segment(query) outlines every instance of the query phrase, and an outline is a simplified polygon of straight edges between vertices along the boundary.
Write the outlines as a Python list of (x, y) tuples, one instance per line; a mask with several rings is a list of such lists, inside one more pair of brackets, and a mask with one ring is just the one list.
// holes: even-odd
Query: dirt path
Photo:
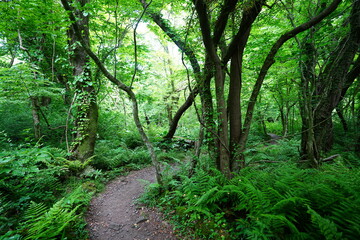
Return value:
[(143, 192), (145, 183), (141, 182), (140, 178), (154, 183), (155, 179), (154, 169), (150, 167), (137, 171), (135, 171), (126, 176), (119, 177), (108, 184), (105, 191), (97, 196), (92, 201), (86, 218), (90, 235), (90, 239), (95, 240), (157, 240), (177, 239), (170, 225), (166, 222), (162, 220), (161, 214), (152, 209), (148, 209), (134, 204), (134, 200)]

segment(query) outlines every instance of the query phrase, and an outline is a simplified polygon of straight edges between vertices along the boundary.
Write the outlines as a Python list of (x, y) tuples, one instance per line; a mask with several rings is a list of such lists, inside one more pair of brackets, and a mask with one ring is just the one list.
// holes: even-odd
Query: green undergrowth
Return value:
[[(225, 178), (218, 170), (198, 168), (194, 176), (190, 178), (185, 174), (179, 174), (173, 177), (168, 177), (165, 183), (165, 189), (156, 184), (152, 185), (143, 197), (142, 201), (149, 204), (157, 205), (168, 214), (179, 233), (190, 237), (186, 239), (330, 239), (359, 239), (360, 235), (360, 173), (358, 168), (351, 169), (340, 163), (325, 165), (320, 170), (310, 169), (300, 169), (293, 162), (258, 167), (254, 166), (244, 169), (230, 180)], [(189, 235), (188, 229), (193, 233)]]
[(91, 164), (94, 158), (86, 162), (72, 161), (67, 160), (65, 151), (57, 148), (34, 146), (26, 144), (13, 148), (9, 147), (0, 153), (0, 240), (19, 239), (86, 239), (87, 235), (85, 228), (86, 224), (83, 216), (93, 195), (103, 189), (106, 182), (117, 176), (125, 174), (130, 170), (141, 168), (143, 162), (135, 164), (131, 162), (127, 165), (105, 171)]
[(128, 165), (134, 163), (138, 165), (145, 165), (151, 163), (150, 155), (145, 147), (139, 147), (135, 149), (131, 149), (118, 143), (114, 141), (105, 140), (101, 140), (97, 142), (97, 146), (95, 152), (95, 157), (92, 162), (92, 165), (99, 169), (110, 170)]
[(276, 163), (277, 162), (295, 162), (298, 160), (299, 154), (298, 146), (300, 145), (300, 140), (295, 138), (296, 139), (287, 139), (277, 140), (276, 144), (270, 144), (266, 141), (264, 141), (260, 144), (254, 144), (246, 149), (245, 154), (246, 164), (260, 164), (272, 162)]
[[(132, 170), (137, 170), (149, 165), (151, 161), (147, 150), (143, 147), (131, 149), (114, 141), (99, 140), (96, 149), (96, 155), (85, 162), (68, 160), (66, 151), (58, 148), (29, 144), (31, 143), (14, 145), (4, 133), (0, 141), (3, 150), (0, 154), (0, 240), (21, 239), (63, 239), (80, 240), (88, 238), (84, 216), (91, 199), (95, 193), (101, 192), (108, 181), (120, 175), (125, 175)], [(161, 162), (173, 162), (183, 158), (183, 153), (171, 151), (165, 152), (159, 151), (158, 158)]]
[(27, 145), (0, 153), (0, 187), (1, 191), (0, 198), (0, 235), (0, 239), (54, 239), (58, 236), (63, 236), (63, 239), (74, 235), (84, 236), (85, 232), (83, 234), (73, 232), (77, 229), (83, 228), (84, 224), (81, 219), (81, 215), (84, 210), (84, 206), (88, 204), (94, 191), (81, 184), (87, 182), (85, 180), (74, 185), (72, 179), (77, 178), (76, 173), (87, 165), (76, 161), (69, 161), (64, 157), (65, 153), (60, 149), (45, 147), (32, 147)]

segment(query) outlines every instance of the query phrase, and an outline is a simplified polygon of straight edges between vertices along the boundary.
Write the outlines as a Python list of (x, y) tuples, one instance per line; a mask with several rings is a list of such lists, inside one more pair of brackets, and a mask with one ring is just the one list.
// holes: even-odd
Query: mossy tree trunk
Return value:
[(155, 150), (152, 144), (146, 134), (142, 125), (139, 117), (138, 104), (136, 97), (133, 91), (131, 86), (126, 85), (107, 70), (103, 63), (95, 53), (90, 49), (90, 45), (88, 41), (84, 38), (82, 34), (81, 27), (76, 20), (76, 14), (77, 9), (69, 5), (69, 0), (61, 0), (62, 3), (65, 10), (68, 11), (70, 20), (73, 21), (72, 28), (82, 48), (87, 55), (93, 60), (105, 77), (117, 87), (126, 93), (131, 101), (132, 102), (133, 118), (140, 135), (141, 135), (142, 139), (149, 151), (152, 161), (154, 167), (156, 172), (156, 177), (157, 181), (161, 186), (162, 182), (162, 178), (160, 166)]
[[(83, 161), (94, 155), (98, 121), (98, 108), (96, 100), (96, 94), (92, 79), (90, 66), (89, 63), (89, 58), (83, 47), (79, 44), (80, 40), (74, 29), (70, 28), (68, 32), (70, 40), (70, 46), (73, 52), (71, 56), (71, 62), (73, 66), (73, 71), (75, 90), (77, 94), (77, 113), (75, 121), (75, 131), (76, 129), (75, 138), (71, 150), (74, 158)], [(75, 14), (77, 18), (77, 23), (81, 31), (82, 38), (88, 45), (90, 44), (89, 29), (89, 17), (84, 15), (83, 10), (77, 10)], [(88, 0), (76, 0), (82, 8), (90, 1)]]
[[(352, 10), (350, 16), (350, 30), (345, 37), (341, 40), (339, 45), (332, 54), (324, 70), (320, 75), (316, 87), (316, 95), (319, 100), (314, 113), (314, 128), (316, 143), (320, 152), (323, 151), (325, 152), (331, 150), (333, 142), (332, 111), (336, 108), (350, 86), (359, 74), (359, 70), (358, 70), (360, 63), (359, 59), (355, 60), (357, 58), (360, 45), (360, 1), (354, 0), (352, 6)], [(353, 74), (355, 70), (358, 74)]]
[[(340, 39), (339, 44), (326, 62), (326, 65), (322, 68), (325, 69), (316, 76), (315, 69), (316, 61), (315, 63), (316, 50), (313, 43), (304, 43), (304, 52), (307, 59), (312, 59), (311, 61), (305, 60), (303, 64), (302, 89), (302, 97), (303, 103), (301, 107), (303, 126), (301, 155), (303, 160), (307, 160), (311, 166), (317, 167), (322, 153), (331, 150), (334, 141), (332, 118), (333, 110), (336, 108), (350, 86), (359, 75), (360, 71), (360, 61), (358, 56), (358, 52), (360, 45), (360, 2), (355, 0), (353, 2), (349, 20), (350, 29), (342, 39)], [(314, 39), (314, 35), (310, 35), (310, 39)]]

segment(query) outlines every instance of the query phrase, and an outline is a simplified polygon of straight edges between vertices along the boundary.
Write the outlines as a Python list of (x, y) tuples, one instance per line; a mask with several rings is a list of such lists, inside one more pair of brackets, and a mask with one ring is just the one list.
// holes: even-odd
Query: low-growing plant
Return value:
[[(84, 207), (89, 203), (91, 196), (97, 189), (93, 188), (83, 187), (81, 177), (80, 179), (77, 172), (74, 176), (74, 171), (78, 172), (79, 168), (85, 168), (87, 163), (83, 163), (79, 164), (75, 161), (70, 161), (65, 158), (65, 152), (59, 149), (39, 146), (35, 147), (27, 146), (25, 147), (11, 150), (0, 153), (0, 235), (0, 239), (57, 239), (61, 238), (76, 239), (82, 239), (86, 238), (85, 224), (80, 216), (83, 214)], [(94, 179), (94, 175), (90, 176), (83, 176), (84, 180)], [(68, 180), (76, 178), (74, 185)]]
[[(32, 202), (26, 211), (24, 217), (25, 221), (23, 224), (23, 228), (26, 233), (26, 239), (57, 239), (58, 235), (63, 237), (71, 235), (71, 228), (70, 223), (74, 222), (80, 216), (78, 215), (80, 207), (88, 204), (91, 198), (91, 194), (89, 194), (80, 186), (72, 192), (67, 196), (61, 199), (55, 203), (48, 209), (45, 204)], [(65, 229), (69, 229), (68, 233), (65, 232)], [(80, 239), (80, 236), (74, 236), (78, 239)]]
[(294, 162), (298, 160), (299, 154), (299, 149), (298, 149), (300, 142), (298, 139), (282, 139), (276, 141), (276, 144), (271, 144), (265, 141), (264, 144), (255, 145), (249, 148), (245, 152), (245, 157), (247, 164), (263, 164), (267, 162), (285, 162), (289, 161)]
[(91, 165), (99, 169), (110, 170), (128, 165), (130, 164), (134, 165), (142, 165), (149, 164), (151, 161), (148, 151), (144, 148), (137, 148), (133, 150), (127, 148), (123, 145), (115, 145), (112, 141), (102, 140), (98, 142), (95, 152), (96, 156), (93, 159)]
[(325, 165), (320, 170), (308, 169), (299, 169), (294, 163), (283, 163), (259, 168), (253, 167), (244, 169), (230, 180), (225, 178), (219, 171), (213, 169), (209, 170), (198, 169), (192, 179), (182, 174), (177, 180), (171, 179), (171, 188), (166, 191), (159, 191), (155, 184), (152, 189), (153, 193), (148, 193), (149, 198), (154, 199), (158, 194), (158, 201), (164, 210), (172, 214), (172, 219), (180, 232), (190, 228), (196, 236), (205, 239), (357, 239), (360, 235), (360, 195), (360, 174), (358, 169), (349, 169), (341, 164)]

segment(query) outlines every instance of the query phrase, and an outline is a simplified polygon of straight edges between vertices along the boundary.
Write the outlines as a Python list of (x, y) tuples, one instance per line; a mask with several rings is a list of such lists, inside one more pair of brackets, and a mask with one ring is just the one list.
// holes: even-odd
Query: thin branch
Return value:
[[(190, 62), (196, 77), (201, 71), (201, 69), (195, 54), (193, 50), (183, 41), (181, 39), (179, 34), (164, 20), (160, 14), (153, 11), (147, 11), (147, 14), (163, 31), (177, 46), (188, 58)], [(147, 4), (145, 0), (139, 0), (139, 1), (144, 8)]]
[(320, 160), (320, 162), (327, 162), (332, 161), (341, 155), (339, 154), (335, 154), (337, 155), (333, 155), (331, 156)]
[(19, 28), (17, 32), (18, 32), (19, 45), (20, 49), (26, 52), (26, 53), (29, 57), (31, 60), (31, 55), (28, 49), (23, 46), (23, 43), (20, 31), (20, 30)]
[(137, 72), (138, 61), (137, 46), (137, 31), (136, 33), (139, 24), (145, 13), (152, 2), (152, 0), (144, 7), (142, 14), (141, 15), (137, 21), (135, 25), (134, 32), (133, 30), (134, 48), (134, 58), (135, 62), (134, 67), (134, 72), (131, 81), (130, 88), (132, 88), (133, 83), (135, 79)]

